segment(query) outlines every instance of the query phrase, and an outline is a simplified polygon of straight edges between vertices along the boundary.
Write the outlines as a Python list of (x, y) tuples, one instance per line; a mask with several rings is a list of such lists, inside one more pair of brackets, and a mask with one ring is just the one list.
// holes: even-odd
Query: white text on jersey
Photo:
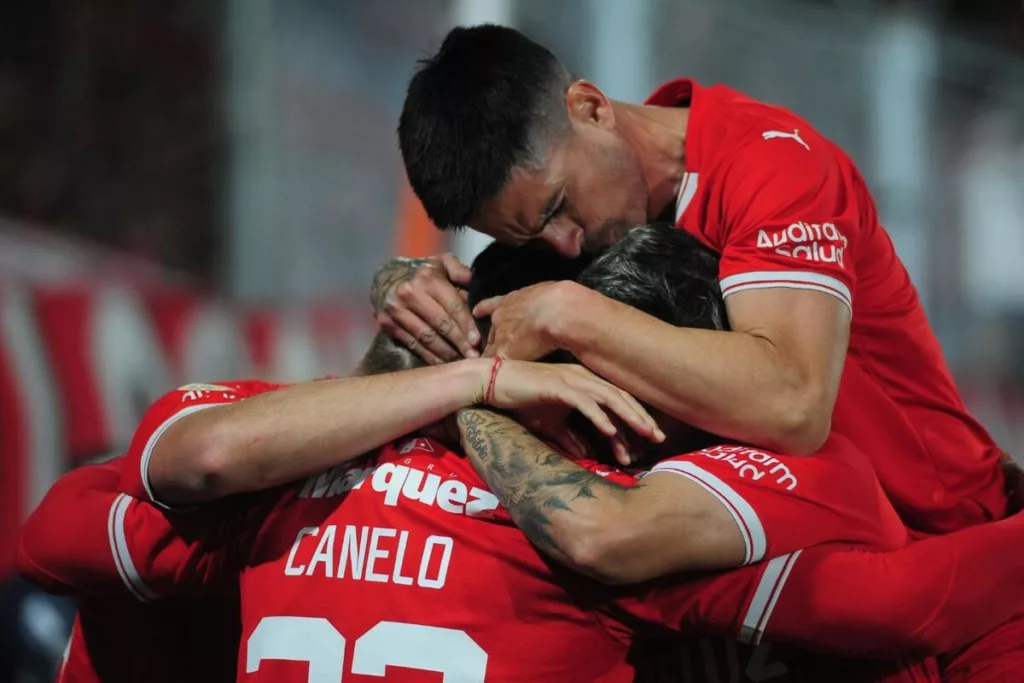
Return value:
[(284, 570), (286, 576), (315, 576), (411, 586), (439, 589), (444, 586), (450, 563), (454, 542), (450, 537), (431, 535), (421, 544), (409, 550), (409, 531), (380, 527), (327, 525), (323, 527), (302, 527), (295, 537)]
[[(421, 504), (436, 507), (448, 513), (473, 516), (498, 509), (499, 500), (491, 492), (475, 487), (468, 486), (465, 482), (453, 477), (444, 478), (434, 473), (415, 468), (407, 464), (385, 463), (365, 468), (351, 467), (344, 465), (308, 479), (299, 494), (299, 498), (319, 498), (340, 496), (350, 491), (362, 488), (365, 481), (369, 480), (371, 490), (383, 494), (383, 505), (395, 507), (401, 502), (415, 501)], [(406, 459), (405, 463), (412, 463), (411, 459)]]
[(787, 466), (772, 455), (752, 448), (740, 446), (716, 446), (698, 451), (705, 456), (720, 461), (726, 462), (736, 469), (741, 477), (752, 479), (756, 481), (765, 477), (774, 478), (775, 482), (791, 491), (797, 487), (798, 481)]
[(837, 263), (840, 267), (844, 267), (844, 254), (849, 242), (833, 223), (808, 223), (798, 221), (781, 230), (777, 230), (771, 233), (763, 229), (759, 230), (757, 238), (757, 247), (763, 249), (773, 249), (777, 254), (805, 261), (828, 263)]

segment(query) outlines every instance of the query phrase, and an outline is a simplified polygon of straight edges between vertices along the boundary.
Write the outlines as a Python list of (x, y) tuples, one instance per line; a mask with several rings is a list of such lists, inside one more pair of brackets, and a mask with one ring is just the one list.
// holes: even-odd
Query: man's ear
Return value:
[(567, 113), (571, 122), (575, 125), (595, 125), (608, 129), (614, 127), (615, 117), (611, 101), (597, 86), (590, 82), (582, 79), (573, 82), (569, 87), (566, 96)]

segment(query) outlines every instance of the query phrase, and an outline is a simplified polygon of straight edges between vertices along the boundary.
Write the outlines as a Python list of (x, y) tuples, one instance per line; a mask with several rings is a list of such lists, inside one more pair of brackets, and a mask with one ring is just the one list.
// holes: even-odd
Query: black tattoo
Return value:
[(473, 408), (460, 411), (456, 416), (464, 450), (476, 468), (525, 535), (542, 551), (562, 561), (567, 559), (559, 541), (559, 530), (550, 513), (557, 511), (570, 513), (584, 499), (596, 499), (606, 496), (624, 495), (640, 485), (630, 488), (618, 485), (593, 472), (586, 470), (551, 448), (512, 419), (485, 409)]
[(431, 261), (426, 258), (409, 258), (399, 257), (390, 260), (384, 264), (375, 272), (371, 286), (370, 299), (375, 313), (384, 310), (389, 294), (401, 283), (411, 280), (420, 269), (431, 265)]

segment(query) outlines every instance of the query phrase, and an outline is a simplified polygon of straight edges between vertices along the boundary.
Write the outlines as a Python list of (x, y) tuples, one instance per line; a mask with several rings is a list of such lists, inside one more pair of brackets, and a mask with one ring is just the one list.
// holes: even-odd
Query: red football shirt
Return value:
[[(590, 681), (594, 669), (572, 665), (571, 653), (533, 648), (535, 633), (521, 631), (520, 618), (565, 642), (607, 645), (608, 680), (616, 680), (636, 618), (678, 630), (728, 633), (757, 646), (762, 635), (844, 653), (881, 652), (933, 628), (935, 613), (944, 609), (952, 575), (961, 574), (955, 554), (940, 553), (924, 564), (946, 569), (922, 572), (920, 556), (895, 558), (926, 543), (914, 544), (890, 554), (819, 546), (732, 571), (709, 574), (684, 583), (671, 579), (614, 593), (546, 564), (515, 529), (464, 459), (425, 439), (411, 439), (372, 458), (313, 477), (287, 490), (210, 506), (203, 515), (163, 514), (158, 508), (106, 490), (100, 516), (69, 477), (47, 496), (43, 508), (74, 505), (81, 529), (54, 524), (45, 545), (33, 533), (25, 553), (44, 569), (26, 571), (44, 585), (50, 575), (83, 592), (119, 586), (144, 601), (160, 595), (229, 590), (241, 570), (244, 595), (247, 575), (252, 580), (243, 610), (253, 622), (245, 665), (255, 681), (263, 674), (255, 659), (285, 658), (274, 678), (291, 676), (295, 653), (273, 649), (281, 631), (313, 621), (345, 633), (353, 619), (352, 610), (332, 607), (358, 605), (360, 618), (398, 620), (400, 624), (465, 631), (472, 642), (486, 645), (499, 629), (506, 640), (494, 648), (488, 671), (492, 681), (510, 676), (570, 680), (577, 669)], [(835, 458), (788, 458), (750, 449), (724, 448), (693, 453), (664, 462), (654, 476), (686, 476), (734, 509), (738, 525), (749, 528), (747, 559), (755, 559), (761, 548), (785, 549), (798, 541), (792, 529), (822, 506), (817, 525), (831, 525), (836, 539), (859, 539), (862, 548), (899, 543), (900, 533), (870, 535), (869, 528), (887, 529), (886, 517), (846, 520), (840, 510), (865, 486), (863, 501), (883, 499), (867, 467)], [(954, 604), (957, 620), (944, 619), (945, 642), (966, 642), (959, 620), (980, 609), (989, 614), (992, 590)], [(998, 531), (981, 552), (1018, 543), (1024, 525), (1009, 520), (978, 529)], [(530, 660), (511, 662), (507, 642), (517, 643), (550, 667), (540, 672)], [(360, 523), (380, 510), (394, 526), (371, 528)], [(775, 503), (793, 495), (813, 506), (804, 510)], [(436, 563), (415, 545), (426, 536), (423, 547), (440, 546)], [(96, 555), (97, 533), (107, 535), (107, 558)], [(439, 595), (446, 609), (424, 609), (423, 599)], [(504, 592), (495, 597), (484, 576), (499, 577)], [(802, 663), (786, 660), (787, 670), (806, 674), (810, 675)], [(450, 574), (474, 578), (437, 587)], [(974, 635), (992, 626), (972, 616)], [(328, 637), (328, 627), (320, 624), (311, 642)], [(628, 485), (626, 475), (605, 470), (604, 474)], [(927, 541), (957, 546), (952, 535)], [(311, 658), (318, 648), (294, 645)], [(427, 658), (401, 661), (427, 666)], [(364, 605), (368, 586), (375, 600)], [(856, 509), (873, 510), (870, 501)]]
[[(820, 458), (789, 458), (739, 446), (710, 449), (660, 462), (653, 472), (684, 476), (708, 490), (730, 509), (747, 542), (747, 561), (754, 562), (769, 552), (789, 552), (777, 560), (670, 586), (611, 591), (548, 564), (528, 543), (467, 461), (430, 439), (412, 438), (356, 463), (315, 476), (246, 510), (235, 508), (211, 529), (172, 530), (155, 508), (128, 501), (116, 524), (125, 541), (114, 550), (135, 572), (125, 584), (141, 595), (172, 595), (202, 589), (240, 571), (244, 638), (239, 665), (254, 680), (303, 681), (308, 668), (361, 680), (362, 675), (408, 676), (396, 680), (426, 680), (414, 670), (458, 672), (477, 680), (629, 680), (633, 674), (625, 659), (638, 619), (677, 630), (731, 633), (754, 645), (776, 625), (809, 640), (816, 630), (813, 623), (772, 622), (773, 613), (821, 583), (786, 584), (804, 544), (837, 541), (878, 548), (898, 547), (907, 541), (905, 529), (888, 505), (867, 461), (836, 436)], [(629, 476), (602, 468), (606, 475), (628, 484)]]
[(177, 421), (195, 412), (232, 403), (257, 395), (279, 389), (287, 385), (255, 380), (236, 380), (205, 384), (187, 384), (163, 395), (148, 408), (134, 434), (120, 466), (122, 474), (120, 490), (129, 495), (166, 507), (154, 494), (148, 476), (148, 466), (155, 445), (164, 432)]
[[(235, 597), (194, 599), (184, 598), (153, 603), (137, 600), (137, 594), (80, 598), (75, 624), (58, 676), (57, 683), (179, 683), (186, 681), (217, 683), (233, 679), (240, 631), (239, 606)], [(23, 572), (38, 585), (57, 593), (75, 593), (77, 584), (94, 576), (119, 575), (135, 571), (118, 563), (112, 549), (118, 542), (116, 515), (123, 514), (125, 498), (116, 493), (121, 472), (116, 462), (79, 467), (60, 479), (30, 519), (22, 535), (18, 561)], [(54, 558), (69, 558), (72, 562), (50, 561)]]
[(894, 504), (914, 528), (938, 533), (1005, 516), (1006, 508), (998, 447), (980, 424), (970, 416), (956, 388), (914, 288), (883, 227), (863, 178), (845, 153), (798, 116), (780, 107), (761, 103), (725, 86), (702, 87), (691, 80), (681, 79), (664, 84), (647, 100), (650, 105), (691, 107), (686, 140), (686, 168), (675, 207), (675, 223), (721, 254), (720, 279), (724, 296), (751, 289), (790, 288), (820, 291), (835, 297), (853, 311), (849, 349), (832, 425), (870, 456)]

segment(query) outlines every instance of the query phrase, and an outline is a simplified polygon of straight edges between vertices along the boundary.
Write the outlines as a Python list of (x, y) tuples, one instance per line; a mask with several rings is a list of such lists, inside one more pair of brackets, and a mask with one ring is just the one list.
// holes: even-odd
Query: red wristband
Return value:
[(497, 375), (502, 363), (502, 358), (499, 356), (495, 356), (492, 366), (489, 380), (484, 395), (484, 402), (486, 405), (490, 405), (492, 400)]

